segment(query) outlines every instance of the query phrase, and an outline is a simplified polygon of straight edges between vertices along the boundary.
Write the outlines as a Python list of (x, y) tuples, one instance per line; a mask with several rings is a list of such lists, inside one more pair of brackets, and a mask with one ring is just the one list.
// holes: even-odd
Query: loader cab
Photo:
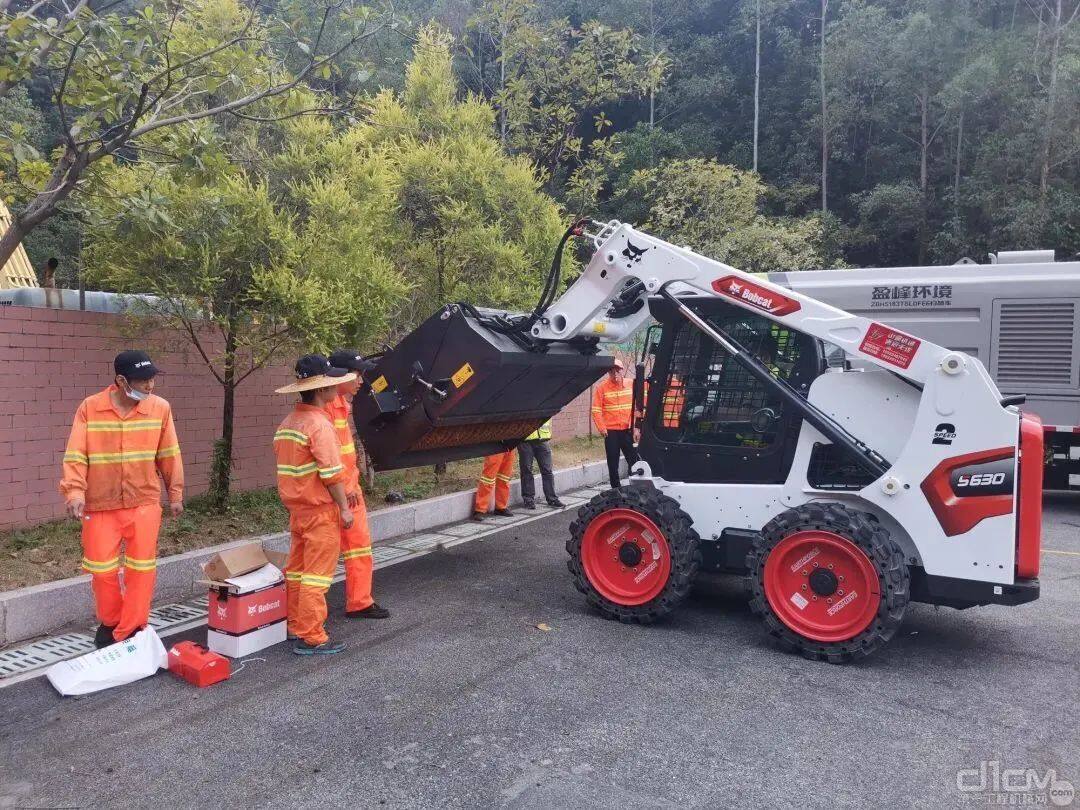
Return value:
[[(650, 300), (650, 310), (659, 327), (651, 331), (645, 353), (652, 360), (651, 369), (646, 365), (647, 394), (641, 428), (640, 452), (656, 476), (689, 483), (720, 483), (777, 484), (785, 482), (795, 451), (802, 418), (733, 360), (727, 352), (676, 311), (670, 303), (658, 298)], [(821, 341), (712, 297), (696, 298), (684, 299), (699, 315), (734, 338), (779, 377), (805, 396), (813, 380), (826, 369)]]

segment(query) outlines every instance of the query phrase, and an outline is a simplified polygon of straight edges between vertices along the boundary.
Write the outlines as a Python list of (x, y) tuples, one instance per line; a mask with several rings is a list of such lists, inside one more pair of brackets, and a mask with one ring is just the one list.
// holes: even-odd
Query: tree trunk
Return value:
[[(650, 0), (649, 5), (650, 37), (650, 46), (651, 52), (655, 57), (656, 51), (656, 31), (655, 8), (655, 0)], [(650, 131), (654, 129), (655, 123), (655, 92), (656, 88), (651, 84), (649, 88), (649, 127)], [(653, 149), (652, 144), (650, 141), (650, 149)]]
[(754, 172), (758, 172), (759, 127), (760, 81), (761, 62), (760, 58), (761, 38), (761, 2), (757, 0), (756, 7), (755, 63), (754, 90), (753, 144), (753, 163), (752, 167)]
[(21, 218), (12, 215), (10, 227), (7, 228), (0, 237), (0, 267), (4, 266), (15, 251), (28, 231), (23, 225)]
[(43, 189), (18, 216), (12, 215), (11, 225), (0, 237), (0, 267), (4, 266), (14, 253), (23, 239), (35, 228), (56, 214), (61, 203), (68, 198), (87, 167), (88, 161), (85, 153), (74, 153), (68, 147), (57, 163)]
[(961, 106), (958, 119), (955, 162), (954, 173), (953, 198), (954, 212), (958, 214), (959, 208), (959, 194), (961, 174), (962, 149), (963, 145), (964, 110)]
[(923, 265), (925, 261), (927, 249), (928, 202), (928, 151), (930, 146), (929, 139), (928, 122), (929, 90), (925, 82), (919, 99), (920, 109), (920, 170), (919, 183), (921, 202), (921, 220), (919, 225), (918, 244), (918, 264)]
[(825, 70), (826, 40), (826, 21), (828, 5), (828, 0), (821, 0), (820, 35), (820, 55), (819, 78), (821, 101), (821, 204), (824, 214), (828, 211), (827, 196), (828, 174), (828, 136)]
[(227, 507), (231, 485), (231, 469), (233, 453), (236, 376), (236, 353), (237, 345), (235, 331), (230, 320), (230, 327), (227, 332), (226, 337), (222, 383), (224, 394), (222, 417), (221, 436), (215, 444), (208, 493), (211, 507), (214, 511), (223, 512)]
[(919, 98), (920, 112), (920, 166), (919, 187), (923, 197), (924, 207), (928, 186), (928, 151), (929, 147), (928, 118), (929, 91), (925, 84)]
[[(505, 90), (506, 84), (506, 66), (505, 43), (507, 35), (507, 26), (504, 18), (500, 24), (500, 41), (499, 45), (500, 57), (500, 97)], [(500, 123), (500, 143), (505, 146), (507, 140), (508, 130), (508, 124), (505, 106), (505, 96), (501, 100), (499, 113)]]
[(1039, 193), (1039, 209), (1045, 209), (1049, 185), (1056, 110), (1058, 75), (1058, 63), (1060, 44), (1063, 30), (1062, 21), (1062, 0), (1056, 0), (1052, 25), (1050, 59), (1046, 112), (1043, 126), (1045, 134), (1043, 139), (1040, 170)]

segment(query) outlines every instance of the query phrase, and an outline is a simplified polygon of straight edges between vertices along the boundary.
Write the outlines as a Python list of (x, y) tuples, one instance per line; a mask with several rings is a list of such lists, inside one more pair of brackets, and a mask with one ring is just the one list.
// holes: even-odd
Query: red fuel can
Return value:
[(230, 663), (228, 659), (216, 653), (208, 651), (205, 647), (191, 641), (183, 641), (173, 646), (169, 651), (169, 670), (185, 680), (199, 687), (206, 687), (229, 678), (231, 674)]

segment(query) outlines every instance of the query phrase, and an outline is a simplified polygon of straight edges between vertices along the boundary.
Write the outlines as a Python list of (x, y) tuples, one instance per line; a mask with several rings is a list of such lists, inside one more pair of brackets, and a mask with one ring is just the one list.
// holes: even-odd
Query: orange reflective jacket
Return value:
[(345, 470), (341, 457), (338, 440), (331, 421), (325, 411), (313, 405), (298, 403), (281, 424), (274, 436), (274, 448), (276, 459), (279, 497), (292, 514), (299, 514), (335, 503), (326, 487), (336, 483), (345, 483)]
[(682, 414), (685, 404), (685, 388), (680, 378), (672, 373), (668, 388), (661, 399), (661, 423), (664, 428), (676, 428), (680, 426)]
[(613, 430), (623, 430), (631, 427), (632, 419), (632, 380), (625, 378), (621, 384), (614, 383), (610, 377), (606, 377), (594, 389), (592, 408), (592, 419), (600, 431)]
[(346, 492), (351, 493), (357, 491), (359, 487), (359, 478), (357, 450), (350, 426), (351, 414), (351, 405), (344, 395), (339, 394), (333, 401), (326, 406), (326, 410), (333, 424), (340, 446), (341, 459), (346, 471)]
[(165, 483), (170, 503), (182, 502), (184, 481), (182, 460), (169, 402), (153, 394), (122, 416), (113, 403), (111, 393), (117, 390), (114, 385), (85, 399), (77, 410), (63, 459), (63, 471), (60, 489), (66, 501), (79, 498), (85, 501), (86, 511), (91, 512), (134, 507), (161, 501), (161, 478)]

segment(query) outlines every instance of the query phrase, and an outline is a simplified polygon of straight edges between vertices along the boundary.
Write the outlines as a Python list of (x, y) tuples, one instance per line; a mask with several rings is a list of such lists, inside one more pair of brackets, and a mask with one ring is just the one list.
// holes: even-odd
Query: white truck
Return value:
[(1058, 490), (1080, 490), (1080, 261), (1055, 262), (1053, 251), (1016, 251), (991, 254), (989, 264), (976, 264), (969, 260), (950, 266), (849, 269), (769, 274), (769, 280), (856, 315), (884, 321), (918, 337), (980, 359), (1004, 395), (1026, 397), (1021, 409), (1037, 414), (1043, 420), (1046, 461), (1043, 488)]

